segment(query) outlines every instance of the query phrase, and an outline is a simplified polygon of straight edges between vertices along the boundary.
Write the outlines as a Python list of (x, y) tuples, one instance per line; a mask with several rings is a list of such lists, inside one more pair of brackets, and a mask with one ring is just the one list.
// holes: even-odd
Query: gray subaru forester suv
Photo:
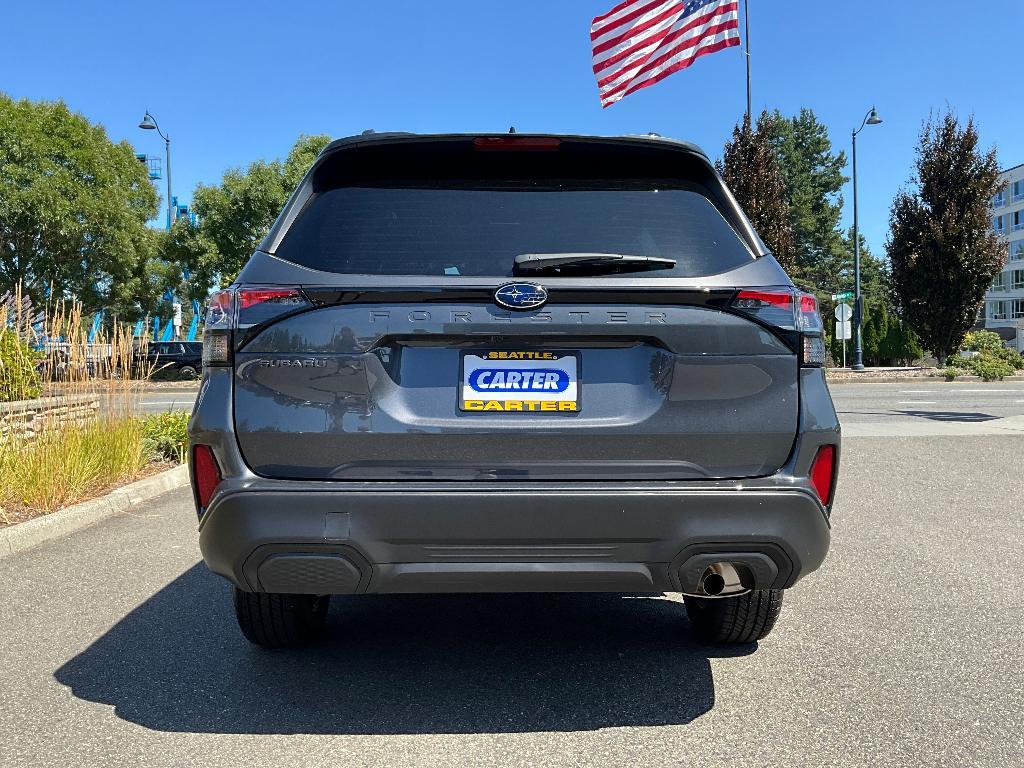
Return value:
[(710, 641), (748, 644), (768, 635), (780, 612), (783, 591), (820, 566), (829, 546), (829, 519), (839, 457), (840, 429), (825, 381), (823, 326), (814, 297), (798, 291), (759, 238), (705, 154), (691, 144), (651, 136), (614, 138), (515, 134), (457, 135), (370, 134), (332, 142), (320, 155), (232, 286), (213, 295), (207, 310), (202, 384), (190, 426), (190, 466), (204, 561), (234, 586), (234, 604), (242, 633), (257, 645), (279, 647), (312, 640), (324, 625), (330, 595), (405, 593), (586, 591), (682, 593), (693, 630)]

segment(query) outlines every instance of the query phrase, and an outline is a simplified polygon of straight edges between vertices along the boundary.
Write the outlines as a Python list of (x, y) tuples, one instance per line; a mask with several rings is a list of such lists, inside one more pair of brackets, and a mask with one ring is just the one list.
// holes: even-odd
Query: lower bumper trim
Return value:
[(829, 525), (817, 498), (804, 490), (603, 490), (525, 491), (516, 495), (471, 491), (403, 491), (372, 493), (341, 490), (266, 490), (250, 487), (217, 494), (202, 520), (199, 543), (208, 567), (248, 591), (331, 594), (468, 592), (621, 591), (691, 591), (710, 562), (729, 562), (743, 568), (754, 588), (786, 588), (821, 565), (829, 545)]

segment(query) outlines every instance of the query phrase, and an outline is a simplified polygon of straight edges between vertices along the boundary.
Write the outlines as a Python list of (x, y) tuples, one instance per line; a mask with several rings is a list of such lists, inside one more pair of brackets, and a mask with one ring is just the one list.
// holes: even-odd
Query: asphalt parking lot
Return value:
[(909, 392), (929, 386), (843, 385), (833, 388), (846, 434), (830, 555), (823, 568), (788, 593), (779, 626), (762, 644), (724, 650), (692, 640), (681, 604), (673, 596), (593, 595), (368, 597), (334, 600), (326, 642), (306, 650), (271, 653), (250, 648), (234, 626), (227, 587), (198, 563), (194, 517), (187, 491), (178, 491), (68, 538), (0, 561), (0, 765), (11, 766), (383, 765), (994, 766), (1024, 766), (1024, 511), (1024, 436), (1015, 426), (1024, 410), (1024, 383)]

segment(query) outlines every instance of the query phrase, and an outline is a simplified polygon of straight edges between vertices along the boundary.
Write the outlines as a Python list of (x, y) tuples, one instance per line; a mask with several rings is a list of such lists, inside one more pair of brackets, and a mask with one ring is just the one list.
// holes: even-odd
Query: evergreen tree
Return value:
[(839, 224), (842, 212), (842, 186), (847, 180), (842, 171), (847, 162), (843, 151), (834, 152), (827, 128), (809, 108), (802, 108), (799, 114), (787, 120), (776, 110), (772, 123), (773, 142), (786, 185), (798, 277), (815, 288), (831, 292), (833, 286), (828, 283), (848, 261)]
[(731, 138), (725, 145), (722, 160), (717, 162), (716, 166), (763, 241), (784, 268), (791, 272), (794, 265), (794, 243), (785, 181), (773, 144), (775, 117), (764, 111), (757, 121), (756, 129), (752, 127), (749, 116), (745, 116), (741, 124), (735, 126)]

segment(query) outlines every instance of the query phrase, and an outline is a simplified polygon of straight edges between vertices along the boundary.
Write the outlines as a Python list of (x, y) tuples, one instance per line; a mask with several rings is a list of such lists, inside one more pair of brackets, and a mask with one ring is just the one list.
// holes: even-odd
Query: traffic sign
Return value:
[(837, 320), (843, 322), (847, 322), (851, 320), (852, 316), (852, 307), (847, 304), (838, 304), (835, 308), (834, 315)]
[(854, 291), (845, 291), (837, 293), (831, 295), (832, 300), (838, 302), (842, 301), (846, 301), (854, 298)]
[(835, 335), (836, 339), (844, 341), (852, 338), (852, 324), (848, 321), (840, 321), (836, 323), (836, 333)]

